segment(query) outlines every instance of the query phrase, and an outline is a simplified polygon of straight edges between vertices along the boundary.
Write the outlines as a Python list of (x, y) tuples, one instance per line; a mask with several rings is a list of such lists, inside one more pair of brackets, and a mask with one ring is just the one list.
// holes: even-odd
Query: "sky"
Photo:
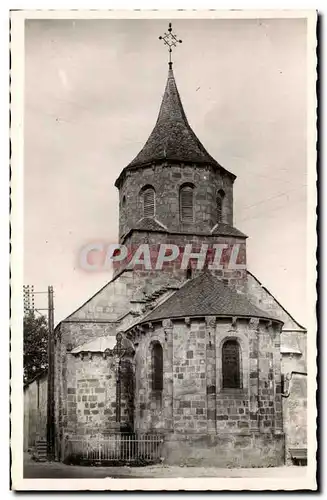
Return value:
[[(142, 148), (156, 121), (167, 78), (168, 52), (158, 37), (167, 30), (168, 20), (77, 20), (26, 20), (25, 28), (24, 188), (24, 283), (34, 285), (35, 291), (43, 291), (53, 284), (55, 296), (55, 323), (61, 321), (111, 279), (108, 271), (88, 272), (80, 268), (79, 257), (82, 248), (89, 242), (118, 243), (118, 191), (114, 183), (120, 172)], [(234, 226), (249, 236), (247, 243), (247, 267), (304, 327), (309, 314), (306, 296), (307, 143), (306, 102), (307, 97), (306, 36), (306, 19), (200, 20), (172, 20), (174, 31), (183, 41), (173, 54), (175, 78), (189, 123), (209, 153), (228, 170), (237, 176), (234, 186)], [(46, 307), (46, 294), (35, 298), (35, 307)]]

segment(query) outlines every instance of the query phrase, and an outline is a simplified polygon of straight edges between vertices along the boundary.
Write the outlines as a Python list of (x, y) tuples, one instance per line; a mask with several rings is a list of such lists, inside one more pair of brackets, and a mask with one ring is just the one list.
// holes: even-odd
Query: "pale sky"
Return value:
[[(24, 284), (34, 284), (35, 290), (45, 290), (50, 283), (55, 289), (55, 323), (71, 313), (111, 279), (108, 272), (91, 273), (80, 269), (78, 263), (79, 251), (87, 242), (118, 243), (118, 191), (113, 185), (120, 172), (142, 148), (155, 123), (166, 83), (168, 54), (158, 36), (166, 31), (169, 20), (28, 20), (26, 24), (25, 93), (24, 252)], [(302, 19), (224, 20), (179, 20), (172, 20), (174, 30), (183, 41), (173, 55), (175, 78), (190, 125), (210, 154), (222, 165), (237, 176), (234, 186), (234, 226), (249, 236), (247, 243), (248, 268), (304, 327), (308, 316), (306, 298), (306, 22)], [(36, 297), (36, 306), (44, 306), (44, 298)]]

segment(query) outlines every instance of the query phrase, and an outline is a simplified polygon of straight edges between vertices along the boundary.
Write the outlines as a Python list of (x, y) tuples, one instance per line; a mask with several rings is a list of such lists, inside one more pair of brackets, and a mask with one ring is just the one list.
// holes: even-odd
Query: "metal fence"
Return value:
[(132, 463), (138, 464), (155, 463), (160, 461), (163, 440), (162, 436), (153, 434), (136, 435), (132, 434), (113, 434), (108, 436), (86, 437), (82, 439), (74, 438), (68, 439), (67, 443), (65, 456), (68, 461), (79, 463), (125, 463), (125, 464)]

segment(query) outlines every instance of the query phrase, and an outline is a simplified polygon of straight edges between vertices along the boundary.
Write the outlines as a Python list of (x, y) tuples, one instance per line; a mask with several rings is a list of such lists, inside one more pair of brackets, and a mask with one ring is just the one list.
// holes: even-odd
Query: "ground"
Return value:
[(36, 462), (31, 459), (30, 455), (25, 454), (24, 459), (24, 478), (104, 478), (108, 477), (113, 478), (156, 478), (167, 477), (171, 478), (176, 477), (235, 477), (261, 477), (290, 478), (303, 477), (306, 473), (307, 467), (288, 467), (240, 469), (231, 469), (211, 467), (189, 467), (157, 465), (142, 467), (92, 467), (67, 465), (57, 462)]

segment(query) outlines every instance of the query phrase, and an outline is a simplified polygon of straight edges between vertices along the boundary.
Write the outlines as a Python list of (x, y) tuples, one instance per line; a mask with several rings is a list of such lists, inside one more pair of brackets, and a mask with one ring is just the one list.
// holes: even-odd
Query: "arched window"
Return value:
[(194, 191), (193, 187), (189, 185), (186, 185), (181, 187), (180, 192), (180, 216), (181, 222), (193, 222), (193, 197), (194, 199), (193, 191)]
[(154, 342), (152, 349), (152, 390), (157, 392), (163, 390), (163, 350), (161, 344), (158, 342)]
[(154, 217), (155, 215), (155, 191), (152, 186), (148, 186), (144, 188), (143, 193), (143, 213), (144, 217)]
[(223, 344), (222, 351), (222, 364), (223, 384), (223, 388), (241, 388), (240, 360), (240, 348), (237, 340), (232, 339), (227, 341)]
[(224, 200), (225, 194), (223, 190), (219, 190), (217, 194), (216, 201), (216, 219), (217, 223), (222, 222), (223, 222), (223, 210)]

